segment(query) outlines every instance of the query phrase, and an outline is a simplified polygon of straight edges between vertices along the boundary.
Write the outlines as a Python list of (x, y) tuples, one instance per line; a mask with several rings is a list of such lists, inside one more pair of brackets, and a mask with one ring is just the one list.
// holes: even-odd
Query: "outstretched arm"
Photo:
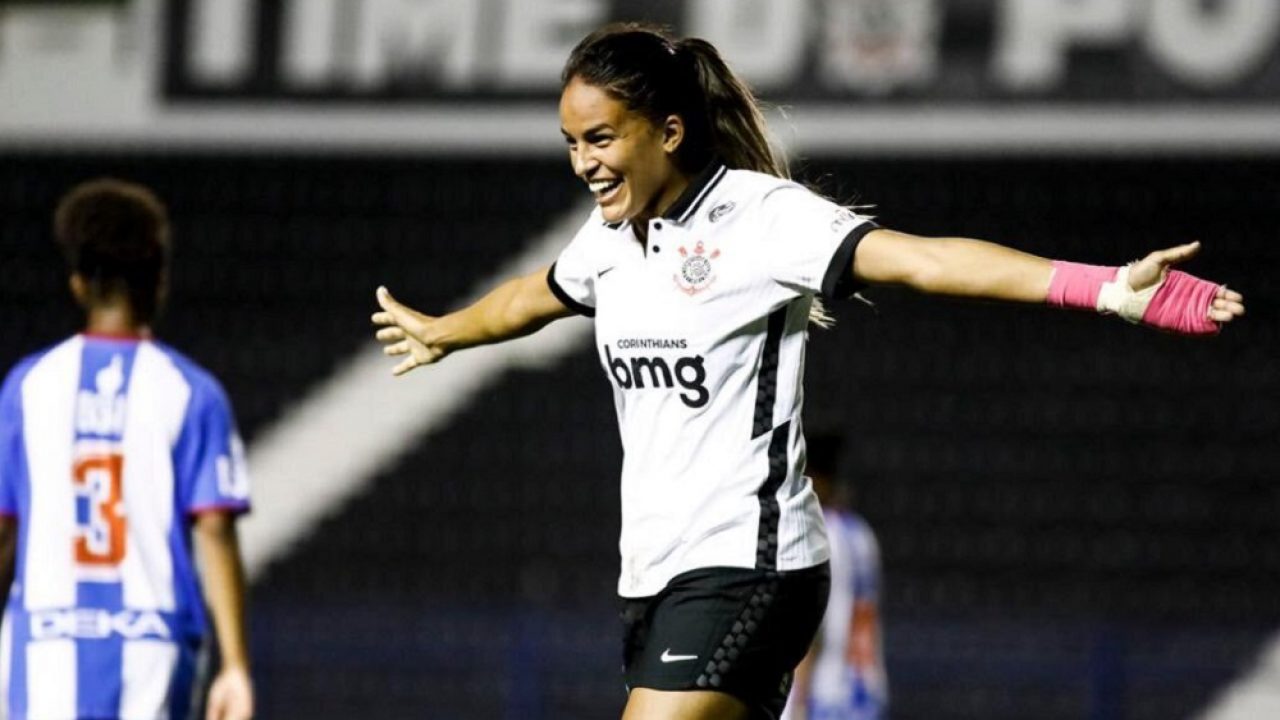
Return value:
[(925, 238), (885, 229), (877, 229), (868, 233), (858, 246), (854, 259), (853, 271), (857, 278), (871, 284), (902, 285), (923, 293), (1022, 302), (1044, 302), (1053, 271), (1049, 260), (990, 242), (961, 238)]
[(384, 352), (391, 356), (408, 356), (392, 370), (395, 375), (401, 375), (419, 366), (434, 363), (453, 351), (480, 345), (495, 343), (529, 334), (553, 321), (574, 314), (552, 292), (547, 280), (548, 267), (503, 283), (472, 305), (444, 316), (434, 317), (420, 313), (397, 302), (384, 287), (377, 290), (377, 300), (382, 310), (371, 315), (373, 323), (382, 327), (375, 335), (384, 345)]
[[(1082, 307), (1098, 301), (1098, 290), (1107, 282), (1118, 280), (1127, 290), (1139, 294), (1154, 287), (1155, 299), (1147, 296), (1134, 318), (1121, 311), (1128, 319), (1186, 332), (1183, 328), (1170, 326), (1157, 317), (1142, 317), (1149, 304), (1172, 311), (1158, 293), (1166, 288), (1170, 268), (1198, 254), (1199, 242), (1150, 253), (1144, 259), (1126, 268), (1123, 276), (1117, 275), (1118, 268), (1107, 268), (1108, 276), (1098, 278), (1091, 297), (1087, 286), (1082, 293), (1066, 292), (1067, 301), (1063, 302), (1062, 283), (1074, 281), (1075, 267), (988, 242), (962, 238), (925, 238), (879, 228), (867, 234), (857, 248), (852, 269), (856, 277), (868, 283), (901, 285), (929, 294), (1030, 303), (1049, 303)], [(1205, 287), (1204, 281), (1181, 275), (1179, 288), (1194, 288), (1197, 282), (1204, 292), (1190, 294), (1184, 302), (1198, 302), (1203, 295), (1203, 306), (1187, 310), (1218, 323), (1226, 323), (1244, 313), (1243, 296), (1222, 286)], [(1101, 309), (1115, 312), (1105, 297)]]

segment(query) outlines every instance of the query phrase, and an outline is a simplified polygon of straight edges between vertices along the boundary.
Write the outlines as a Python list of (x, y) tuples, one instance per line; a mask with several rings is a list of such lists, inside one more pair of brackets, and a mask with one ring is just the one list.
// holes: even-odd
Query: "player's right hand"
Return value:
[[(1149, 253), (1146, 257), (1130, 266), (1128, 280), (1130, 287), (1136, 291), (1140, 291), (1164, 279), (1173, 266), (1184, 262), (1196, 256), (1201, 248), (1200, 241), (1191, 243)], [(1228, 289), (1223, 285), (1219, 285), (1208, 300), (1207, 317), (1218, 323), (1228, 323), (1245, 314), (1244, 297), (1238, 292)]]
[(254, 713), (254, 700), (252, 686), (248, 673), (243, 668), (224, 668), (216, 677), (210, 689), (206, 711), (206, 720), (251, 720)]
[(420, 313), (396, 301), (385, 287), (379, 287), (376, 292), (376, 299), (382, 310), (372, 314), (371, 319), (375, 325), (382, 326), (376, 333), (376, 339), (385, 344), (383, 350), (386, 355), (394, 357), (406, 356), (392, 371), (395, 376), (402, 375), (419, 366), (434, 363), (446, 355), (444, 348), (427, 340), (430, 327), (436, 318)]

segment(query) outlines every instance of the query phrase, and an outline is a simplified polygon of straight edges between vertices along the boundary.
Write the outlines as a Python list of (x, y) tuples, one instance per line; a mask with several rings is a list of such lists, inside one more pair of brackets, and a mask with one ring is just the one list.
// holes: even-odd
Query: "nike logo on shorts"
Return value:
[(665, 649), (660, 658), (663, 663), (668, 663), (692, 660), (697, 659), (698, 655), (674, 655), (670, 653), (670, 648)]

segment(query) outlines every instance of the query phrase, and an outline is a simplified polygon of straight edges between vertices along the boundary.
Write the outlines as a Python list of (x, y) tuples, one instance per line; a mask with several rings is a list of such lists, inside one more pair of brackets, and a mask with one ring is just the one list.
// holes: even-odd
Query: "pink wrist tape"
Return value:
[[(1136, 293), (1129, 288), (1125, 279), (1115, 279), (1120, 268), (1053, 261), (1054, 272), (1046, 299), (1047, 303), (1054, 306), (1118, 313), (1127, 320), (1186, 335), (1205, 335), (1219, 333), (1220, 325), (1209, 317), (1208, 312), (1220, 286), (1180, 271), (1170, 270), (1158, 286)], [(1123, 284), (1119, 299), (1112, 291), (1104, 307), (1099, 308), (1099, 297), (1105, 284), (1114, 282)]]
[(1221, 326), (1207, 315), (1220, 285), (1200, 279), (1181, 271), (1170, 270), (1142, 316), (1143, 323), (1182, 334), (1195, 335), (1217, 334)]
[(1118, 267), (1090, 265), (1056, 260), (1051, 263), (1054, 269), (1046, 301), (1051, 306), (1085, 309), (1093, 311), (1097, 311), (1097, 300), (1103, 284), (1114, 280)]

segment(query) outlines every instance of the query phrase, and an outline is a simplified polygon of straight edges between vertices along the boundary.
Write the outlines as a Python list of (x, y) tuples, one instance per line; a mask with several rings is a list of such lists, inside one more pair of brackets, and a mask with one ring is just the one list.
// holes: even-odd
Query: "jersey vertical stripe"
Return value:
[(777, 379), (780, 347), (787, 314), (787, 306), (783, 305), (768, 316), (766, 334), (762, 349), (756, 392), (756, 401), (752, 437), (758, 437), (766, 433), (773, 425), (773, 419), (777, 402)]
[[(19, 519), (18, 573), (10, 593), (11, 620), (15, 630), (12, 656), (15, 666), (10, 688), (13, 695), (10, 717), (22, 717), (25, 710), (33, 717), (73, 717), (78, 695), (75, 643), (67, 638), (32, 638), (30, 612), (74, 606), (77, 597), (72, 556), (66, 539), (75, 535), (75, 514), (66, 510), (75, 504), (73, 488), (67, 475), (72, 463), (71, 438), (82, 341), (77, 338), (55, 349), (29, 371), (20, 389), (26, 468), (30, 478), (58, 478), (52, 482), (30, 482), (25, 485), (30, 511)], [(20, 601), (14, 613), (14, 600)]]
[(30, 509), (20, 526), (25, 530), (25, 548), (21, 555), (25, 561), (20, 591), (24, 609), (33, 610), (74, 606), (76, 598), (73, 557), (66, 546), (67, 538), (76, 536), (75, 515), (66, 511), (77, 504), (68, 472), (72, 465), (73, 411), (78, 388), (79, 358), (83, 342), (77, 338), (49, 353), (44, 360), (31, 369), (22, 385), (23, 436), (29, 477)]
[[(776, 495), (788, 473), (787, 457), (790, 422), (786, 422), (772, 431), (767, 455), (767, 475), (758, 492), (759, 508), (756, 568), (773, 570), (778, 568), (778, 534), (781, 509)], [(784, 305), (771, 313), (766, 320), (766, 334), (762, 349), (757, 385), (752, 438), (759, 437), (772, 429), (777, 402), (777, 387), (780, 347), (785, 326), (788, 306)]]
[(778, 566), (779, 525), (781, 510), (776, 494), (788, 474), (788, 449), (790, 437), (790, 420), (777, 427), (772, 433), (768, 453), (768, 476), (758, 492), (760, 515), (757, 538), (757, 552), (756, 565), (757, 569), (776, 570)]

